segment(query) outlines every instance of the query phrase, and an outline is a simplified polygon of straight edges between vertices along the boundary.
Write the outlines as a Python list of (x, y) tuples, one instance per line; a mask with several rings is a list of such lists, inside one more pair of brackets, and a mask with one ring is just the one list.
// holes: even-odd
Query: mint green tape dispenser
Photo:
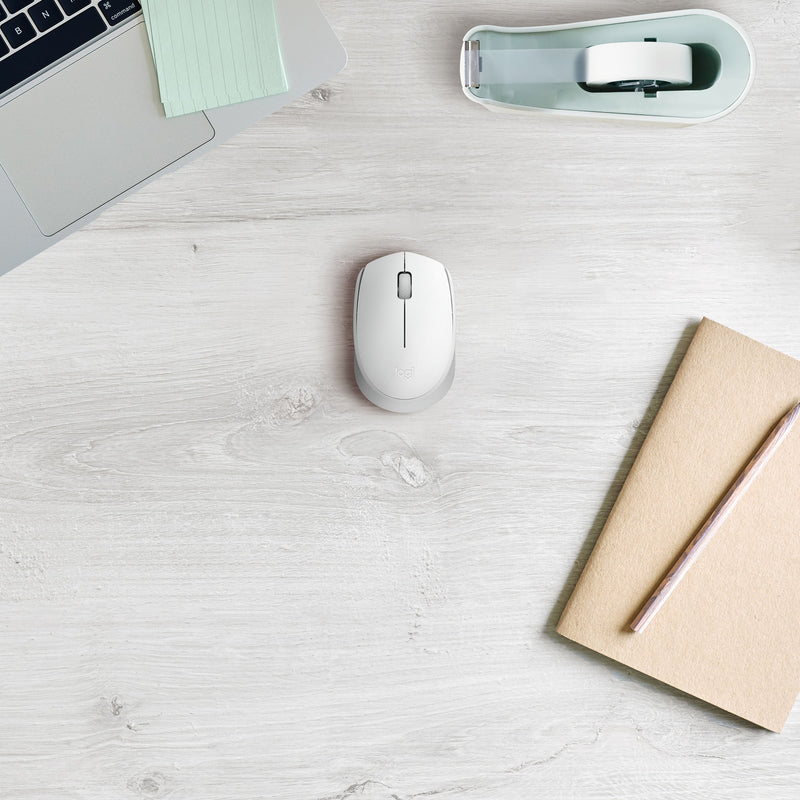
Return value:
[(754, 79), (755, 57), (753, 47), (744, 31), (736, 22), (718, 12), (695, 9), (566, 24), (523, 28), (484, 26), (473, 27), (465, 36), (460, 67), (463, 90), (468, 98), (493, 110), (646, 121), (677, 125), (688, 125), (718, 119), (736, 108), (745, 99)]

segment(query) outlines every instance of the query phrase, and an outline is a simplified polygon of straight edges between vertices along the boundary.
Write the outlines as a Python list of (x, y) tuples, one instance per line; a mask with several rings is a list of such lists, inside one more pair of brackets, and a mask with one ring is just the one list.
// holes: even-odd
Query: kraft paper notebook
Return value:
[(800, 690), (800, 426), (793, 429), (647, 629), (639, 634), (629, 630), (631, 621), (778, 420), (800, 399), (800, 362), (714, 322), (702, 320), (556, 629), (561, 635), (772, 731), (781, 731)]

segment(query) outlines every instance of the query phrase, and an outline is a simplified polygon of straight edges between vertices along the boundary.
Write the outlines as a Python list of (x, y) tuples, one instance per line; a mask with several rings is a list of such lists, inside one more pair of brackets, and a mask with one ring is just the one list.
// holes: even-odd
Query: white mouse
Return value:
[(359, 387), (366, 398), (379, 407), (393, 412), (411, 412), (425, 409), (443, 398), (452, 384), (455, 371), (455, 321), (451, 278), (447, 269), (435, 260), (409, 252), (400, 252), (374, 260), (360, 271), (355, 288), (353, 331), (355, 355), (355, 375)]

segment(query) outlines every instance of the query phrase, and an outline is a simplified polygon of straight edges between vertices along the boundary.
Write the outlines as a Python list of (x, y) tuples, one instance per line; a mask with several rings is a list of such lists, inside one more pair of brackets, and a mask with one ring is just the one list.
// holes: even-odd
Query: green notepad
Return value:
[(170, 117), (282, 93), (288, 89), (280, 48), (278, 25), (273, 0), (143, 0), (142, 4), (159, 83), (159, 88), (166, 115)]

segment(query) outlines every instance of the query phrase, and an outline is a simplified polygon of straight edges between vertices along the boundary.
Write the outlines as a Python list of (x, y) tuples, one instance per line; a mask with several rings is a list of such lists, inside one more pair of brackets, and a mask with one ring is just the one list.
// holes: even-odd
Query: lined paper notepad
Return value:
[(273, 0), (143, 0), (142, 5), (159, 83), (159, 88), (166, 115), (170, 117), (282, 93), (288, 89), (280, 48), (279, 32)]

